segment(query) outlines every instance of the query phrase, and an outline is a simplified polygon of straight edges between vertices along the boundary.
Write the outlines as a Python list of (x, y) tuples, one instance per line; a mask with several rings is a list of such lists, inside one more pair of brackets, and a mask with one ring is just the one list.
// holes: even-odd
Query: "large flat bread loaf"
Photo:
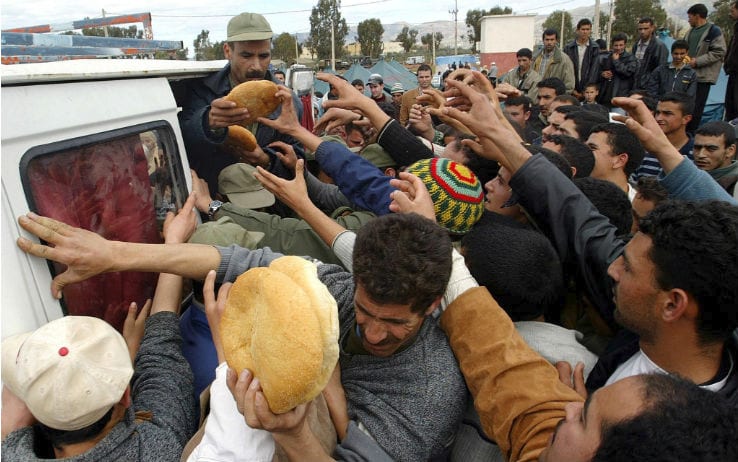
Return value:
[(239, 373), (246, 367), (259, 379), (270, 408), (275, 414), (283, 413), (316, 397), (327, 384), (338, 358), (338, 322), (336, 302), (318, 278), (315, 265), (299, 257), (287, 256), (276, 260), (267, 268), (254, 268), (239, 276), (230, 291), (220, 325), (220, 331), (227, 363)]
[(275, 95), (278, 90), (278, 86), (273, 82), (266, 80), (258, 80), (256, 81), (248, 81), (240, 84), (232, 89), (225, 99), (236, 103), (238, 107), (245, 108), (249, 110), (249, 117), (238, 125), (246, 127), (255, 122), (260, 117), (266, 117), (274, 112), (282, 101)]

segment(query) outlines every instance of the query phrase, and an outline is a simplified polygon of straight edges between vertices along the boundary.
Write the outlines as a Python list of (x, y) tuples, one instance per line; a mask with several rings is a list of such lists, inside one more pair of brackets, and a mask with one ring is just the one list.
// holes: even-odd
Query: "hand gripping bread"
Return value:
[(239, 276), (230, 291), (220, 325), (225, 356), (229, 366), (239, 373), (245, 368), (250, 369), (259, 380), (272, 413), (283, 413), (316, 397), (327, 384), (338, 358), (338, 328), (337, 305), (325, 286), (317, 279), (317, 269), (315, 265), (299, 257), (287, 256), (276, 260), (267, 268), (254, 268)]
[(266, 80), (259, 80), (257, 81), (248, 81), (240, 84), (232, 89), (225, 99), (236, 103), (238, 107), (248, 109), (249, 113), (249, 117), (239, 124), (246, 127), (255, 122), (258, 117), (266, 117), (274, 112), (282, 101), (275, 95), (278, 90), (278, 86), (273, 82)]
[(257, 146), (257, 142), (255, 136), (247, 129), (238, 125), (232, 125), (228, 127), (228, 132), (224, 144), (224, 149), (239, 159), (244, 155), (246, 151), (251, 152), (255, 150)]

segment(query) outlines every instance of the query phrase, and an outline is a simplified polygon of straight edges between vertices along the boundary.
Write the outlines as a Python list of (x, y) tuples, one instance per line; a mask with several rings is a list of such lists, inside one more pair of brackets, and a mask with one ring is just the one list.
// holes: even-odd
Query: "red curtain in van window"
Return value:
[[(78, 227), (90, 230), (110, 240), (145, 243), (161, 243), (154, 208), (154, 197), (148, 173), (148, 163), (141, 146), (140, 138), (137, 134), (130, 137), (78, 149), (40, 156), (30, 162), (27, 174), (38, 213)], [(103, 274), (83, 282), (67, 286), (64, 290), (64, 299), (69, 315), (85, 315), (101, 317), (121, 331), (129, 303), (136, 300), (140, 309), (147, 298), (153, 297), (157, 274), (125, 272)], [(60, 274), (66, 267), (55, 264), (56, 274)]]

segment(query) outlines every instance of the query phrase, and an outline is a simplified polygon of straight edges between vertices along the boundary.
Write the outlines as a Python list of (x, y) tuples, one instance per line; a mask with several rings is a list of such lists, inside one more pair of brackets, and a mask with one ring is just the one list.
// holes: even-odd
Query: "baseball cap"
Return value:
[(268, 40), (271, 40), (273, 36), (272, 30), (268, 22), (262, 15), (254, 13), (241, 13), (230, 20), (227, 27), (227, 42)]
[(399, 83), (399, 82), (392, 85), (390, 93), (394, 95), (396, 93), (404, 93), (404, 88), (402, 84), (402, 83)]
[(383, 85), (383, 77), (379, 74), (374, 73), (376, 74), (371, 74), (367, 82), (367, 84), (372, 84)]
[(2, 342), (2, 382), (24, 402), (34, 417), (43, 424), (54, 429), (66, 431), (78, 430), (97, 422), (122, 398), (133, 374), (133, 367), (125, 340), (111, 325), (99, 318), (83, 316), (67, 316), (50, 322), (34, 331), (9, 337)]
[(230, 202), (240, 207), (254, 209), (271, 206), (275, 201), (274, 195), (263, 187), (263, 186), (254, 176), (256, 168), (251, 165), (244, 163), (237, 163), (224, 168), (218, 176), (218, 187), (220, 193), (227, 196)]

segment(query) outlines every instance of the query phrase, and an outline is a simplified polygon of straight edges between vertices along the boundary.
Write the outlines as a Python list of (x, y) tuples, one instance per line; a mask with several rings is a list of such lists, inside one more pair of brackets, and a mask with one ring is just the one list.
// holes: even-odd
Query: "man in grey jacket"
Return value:
[(703, 4), (695, 4), (688, 9), (687, 14), (691, 29), (687, 32), (685, 39), (689, 45), (690, 67), (697, 72), (697, 89), (695, 99), (695, 109), (693, 117), (686, 130), (693, 133), (699, 126), (711, 86), (715, 84), (719, 76), (722, 61), (726, 53), (726, 41), (721, 29), (716, 25), (707, 21), (707, 7)]

